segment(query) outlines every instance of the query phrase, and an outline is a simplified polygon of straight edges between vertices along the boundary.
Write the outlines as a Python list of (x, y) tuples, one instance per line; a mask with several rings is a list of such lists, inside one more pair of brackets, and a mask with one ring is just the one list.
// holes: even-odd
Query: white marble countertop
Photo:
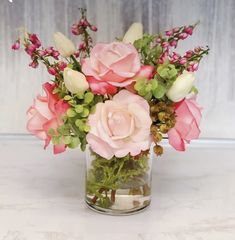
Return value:
[(166, 146), (166, 151), (163, 157), (154, 160), (153, 169), (152, 202), (150, 208), (143, 212), (135, 215), (122, 217), (101, 215), (88, 209), (83, 202), (84, 184), (84, 155), (77, 150), (68, 151), (64, 154), (54, 156), (50, 150), (44, 151), (42, 147), (42, 143), (30, 137), (17, 137), (1, 136), (0, 141), (0, 240), (106, 240), (208, 240), (235, 240), (235, 141), (213, 142), (204, 140), (192, 143), (185, 153), (179, 153)]

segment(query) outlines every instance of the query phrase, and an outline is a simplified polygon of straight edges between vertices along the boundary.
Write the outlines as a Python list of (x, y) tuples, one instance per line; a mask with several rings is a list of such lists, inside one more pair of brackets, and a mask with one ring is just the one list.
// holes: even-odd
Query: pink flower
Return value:
[(47, 55), (47, 51), (45, 50), (39, 50), (38, 52), (41, 57), (46, 56)]
[(193, 28), (190, 26), (184, 28), (184, 32), (190, 35), (192, 35), (193, 31)]
[(37, 60), (34, 60), (28, 65), (33, 68), (37, 68), (39, 64)]
[(48, 73), (52, 75), (56, 75), (57, 73), (56, 69), (53, 67), (49, 67), (48, 69)]
[(97, 31), (97, 27), (93, 25), (92, 26), (91, 24), (90, 29), (95, 32)]
[(184, 58), (182, 58), (179, 60), (179, 64), (183, 65), (188, 61)]
[(78, 24), (73, 24), (71, 30), (72, 34), (75, 35), (79, 35)]
[[(40, 139), (44, 140), (45, 144), (44, 148), (46, 148), (50, 142), (51, 138), (48, 134), (48, 130), (51, 128), (56, 131), (57, 127), (63, 124), (61, 117), (67, 110), (70, 107), (68, 103), (58, 98), (58, 96), (52, 93), (55, 86), (55, 84), (45, 83), (43, 86), (44, 91), (46, 92), (47, 96), (45, 97), (39, 95), (35, 100), (33, 106), (31, 106), (27, 112), (28, 120), (27, 126), (27, 130), (32, 134), (33, 134)], [(63, 152), (66, 148), (65, 144), (61, 143), (62, 144), (54, 145), (54, 152), (55, 154)]]
[(60, 70), (63, 71), (65, 71), (63, 70), (67, 67), (67, 63), (63, 62), (60, 62), (59, 65), (58, 65)]
[(169, 43), (167, 42), (163, 42), (162, 45), (163, 48), (167, 48), (169, 45)]
[(173, 30), (169, 30), (165, 32), (166, 36), (170, 36), (169, 37), (173, 35)]
[(30, 40), (32, 44), (36, 46), (36, 48), (39, 48), (41, 45), (41, 43), (36, 34), (30, 34), (29, 36), (29, 40)]
[(20, 47), (20, 43), (18, 39), (12, 46), (13, 51), (14, 50), (18, 50)]
[(183, 32), (179, 34), (179, 39), (183, 40), (187, 38), (188, 36), (188, 34), (184, 32)]
[(184, 151), (185, 149), (185, 141), (190, 144), (190, 140), (199, 138), (200, 131), (199, 126), (201, 118), (201, 109), (195, 100), (196, 100), (196, 95), (190, 95), (180, 102), (175, 105), (176, 121), (174, 128), (170, 129), (167, 134), (168, 134), (169, 142), (176, 150), (180, 151)]
[(189, 72), (193, 72), (198, 70), (199, 64), (198, 62), (190, 62), (190, 63), (187, 69)]
[(28, 53), (31, 57), (37, 48), (36, 45), (32, 44), (28, 45), (25, 49), (25, 50), (27, 53), (27, 55)]
[[(93, 77), (96, 81), (96, 91), (98, 94), (99, 88), (99, 84), (103, 90), (103, 85), (110, 85), (116, 87), (124, 87), (128, 85), (135, 80), (131, 79), (139, 72), (140, 68), (140, 61), (137, 50), (135, 49), (133, 45), (120, 42), (115, 42), (108, 44), (100, 43), (95, 46), (91, 51), (90, 58), (86, 58), (82, 63), (82, 70), (85, 75)], [(102, 91), (99, 93), (103, 95)]]
[(101, 156), (107, 159), (111, 159), (114, 155), (117, 157), (124, 157), (129, 153), (133, 156), (137, 155), (142, 151), (149, 149), (151, 142), (150, 133), (151, 119), (149, 115), (149, 103), (143, 98), (126, 90), (121, 90), (118, 94), (114, 95), (113, 99), (96, 105), (96, 112), (88, 117), (88, 123), (90, 126), (90, 132), (88, 133), (86, 138), (92, 150)]
[(175, 40), (170, 41), (169, 43), (171, 47), (175, 47), (176, 49), (177, 45), (177, 41)]
[(99, 94), (103, 95), (107, 93), (112, 95), (116, 93), (117, 91), (117, 87), (114, 86), (109, 84), (106, 82), (99, 81), (95, 78), (91, 76), (87, 76), (86, 78), (93, 93), (95, 94)]
[[(112, 95), (116, 93), (117, 91), (117, 87), (114, 86), (109, 84), (106, 82), (101, 82), (97, 80), (93, 77), (88, 76), (87, 79), (87, 80), (89, 83), (90, 88), (91, 88), (93, 93), (95, 94), (99, 94), (103, 95), (107, 93), (111, 94)], [(141, 65), (140, 71), (133, 77), (132, 82), (131, 84), (125, 87), (128, 90), (135, 93), (134, 87), (136, 79), (137, 79), (140, 77), (144, 77), (148, 79), (151, 79), (153, 76), (154, 67), (150, 65), (143, 65), (142, 67)]]
[(186, 58), (191, 58), (193, 54), (193, 51), (192, 50), (188, 50), (185, 55)]

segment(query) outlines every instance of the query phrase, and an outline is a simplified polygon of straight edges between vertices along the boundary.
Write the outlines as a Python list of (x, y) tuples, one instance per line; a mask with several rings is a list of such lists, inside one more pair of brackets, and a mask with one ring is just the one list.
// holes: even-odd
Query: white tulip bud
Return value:
[(68, 39), (65, 35), (60, 32), (56, 32), (54, 35), (54, 41), (56, 49), (58, 50), (62, 57), (69, 57), (73, 54), (75, 53), (76, 49), (72, 41)]
[(184, 71), (181, 75), (177, 77), (177, 78), (171, 87), (166, 94), (168, 98), (174, 102), (178, 102), (185, 98), (188, 93), (189, 93), (193, 86), (195, 78), (195, 74), (192, 72)]
[(84, 93), (89, 87), (89, 85), (86, 79), (85, 75), (77, 71), (71, 69), (67, 67), (68, 68), (65, 68), (63, 73), (64, 81), (66, 87), (70, 92), (75, 94), (78, 93)]
[(143, 25), (140, 23), (136, 23), (138, 22), (134, 23), (129, 27), (129, 28), (125, 34), (123, 38), (123, 42), (126, 43), (130, 43), (132, 44), (137, 40), (143, 37)]

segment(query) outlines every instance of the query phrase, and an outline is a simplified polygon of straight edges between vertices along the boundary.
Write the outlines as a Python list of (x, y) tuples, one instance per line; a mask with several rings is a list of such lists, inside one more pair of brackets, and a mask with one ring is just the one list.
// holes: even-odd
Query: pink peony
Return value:
[(201, 114), (201, 109), (196, 102), (196, 95), (190, 95), (180, 102), (179, 102), (175, 105), (176, 121), (174, 128), (170, 129), (167, 134), (168, 134), (169, 142), (176, 150), (180, 151), (184, 151), (185, 149), (185, 141), (190, 144), (190, 140), (199, 138), (200, 131), (199, 126), (202, 115)]
[[(52, 93), (55, 86), (55, 84), (51, 84), (47, 82), (47, 83), (43, 84), (43, 88), (47, 95), (46, 97), (40, 96), (39, 94), (35, 100), (33, 106), (31, 106), (27, 112), (28, 119), (27, 126), (27, 130), (34, 135), (40, 139), (45, 140), (45, 144), (44, 148), (46, 148), (50, 142), (51, 138), (48, 134), (48, 130), (51, 128), (56, 131), (57, 127), (63, 124), (61, 117), (67, 110), (70, 107), (68, 103), (58, 98), (58, 96)], [(56, 154), (65, 151), (66, 146), (62, 143), (63, 144), (54, 145), (54, 153)]]
[[(112, 94), (117, 87), (124, 87), (128, 85), (135, 80), (131, 79), (138, 73), (141, 67), (140, 61), (137, 50), (135, 49), (133, 45), (120, 42), (114, 42), (109, 44), (99, 43), (91, 50), (90, 57), (85, 59), (82, 64), (82, 71), (86, 76), (90, 76), (92, 80), (91, 89), (97, 93), (104, 94), (103, 92)], [(100, 87), (100, 93), (99, 90), (99, 85)], [(111, 85), (113, 87), (108, 87)]]
[(151, 141), (150, 134), (151, 119), (149, 115), (149, 105), (147, 101), (141, 97), (126, 90), (122, 90), (114, 96), (112, 100), (97, 104), (95, 113), (90, 115), (88, 119), (88, 123), (90, 126), (90, 131), (87, 135), (86, 139), (92, 150), (101, 156), (107, 159), (111, 159), (114, 155), (117, 157), (124, 157), (129, 153), (133, 156), (137, 155), (141, 152), (150, 148)]

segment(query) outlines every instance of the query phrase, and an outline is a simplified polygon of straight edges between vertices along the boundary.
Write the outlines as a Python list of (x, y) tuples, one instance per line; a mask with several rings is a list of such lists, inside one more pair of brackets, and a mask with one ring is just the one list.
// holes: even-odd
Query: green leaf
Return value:
[(48, 131), (48, 135), (51, 136), (55, 135), (56, 133), (54, 129), (52, 128), (51, 127)]
[(79, 129), (80, 131), (84, 131), (85, 124), (84, 123), (81, 119), (77, 119), (75, 122), (75, 124)]
[(73, 69), (73, 65), (74, 64), (70, 63), (66, 66), (69, 68)]
[(146, 89), (144, 87), (142, 88), (138, 91), (138, 92), (140, 96), (145, 96), (147, 93)]
[(89, 110), (86, 108), (84, 108), (82, 113), (80, 114), (82, 118), (83, 116), (84, 118), (88, 116), (89, 114)]
[(84, 99), (84, 93), (82, 91), (81, 93), (77, 93), (76, 95), (78, 99)]
[(53, 136), (52, 139), (52, 143), (55, 145), (57, 145), (61, 143), (61, 137), (59, 136)]
[(96, 105), (95, 105), (91, 107), (90, 112), (91, 114), (95, 113), (96, 107)]
[(66, 135), (70, 134), (70, 130), (68, 126), (64, 125), (62, 125), (58, 127), (57, 130), (60, 134), (65, 135)]
[(193, 94), (198, 94), (199, 91), (198, 90), (195, 86), (193, 86), (190, 92), (195, 93)]
[(60, 91), (60, 89), (58, 88), (54, 88), (52, 93), (55, 94), (59, 93)]
[(87, 142), (86, 143), (86, 138), (85, 137), (81, 139), (81, 146), (80, 146), (82, 151), (85, 151)]
[(69, 104), (73, 106), (74, 105), (76, 104), (76, 100), (72, 99), (68, 101)]
[(160, 84), (158, 86), (153, 92), (154, 97), (158, 99), (162, 98), (165, 94), (166, 93), (166, 89), (164, 85)]
[(71, 118), (76, 116), (76, 112), (71, 108), (70, 107), (67, 111), (67, 115), (70, 119)]
[(87, 132), (91, 131), (90, 130), (90, 126), (89, 125), (85, 125), (84, 127), (84, 131)]
[(158, 81), (155, 79), (153, 79), (150, 81), (152, 85), (152, 90), (155, 90), (156, 89), (158, 85)]
[(144, 78), (139, 78), (138, 80), (137, 78), (136, 84), (134, 86), (135, 90), (138, 91), (144, 87), (146, 83), (146, 79)]
[(148, 92), (145, 96), (144, 94), (144, 98), (148, 101), (150, 101), (152, 98), (152, 92)]
[(88, 104), (92, 102), (94, 98), (94, 94), (92, 92), (89, 92), (85, 93), (84, 99), (85, 103), (87, 103)]
[(149, 93), (152, 89), (152, 84), (150, 83), (148, 83), (145, 88), (145, 91)]
[(72, 136), (71, 141), (68, 145), (69, 148), (73, 149), (77, 147), (80, 143), (80, 141), (78, 137), (73, 137)]
[(75, 111), (78, 113), (82, 113), (83, 111), (83, 105), (76, 105), (75, 107)]
[(65, 95), (64, 98), (64, 100), (68, 101), (72, 99), (73, 98), (69, 95)]
[(72, 141), (72, 137), (70, 136), (65, 136), (64, 139), (64, 143), (67, 145), (71, 143)]

